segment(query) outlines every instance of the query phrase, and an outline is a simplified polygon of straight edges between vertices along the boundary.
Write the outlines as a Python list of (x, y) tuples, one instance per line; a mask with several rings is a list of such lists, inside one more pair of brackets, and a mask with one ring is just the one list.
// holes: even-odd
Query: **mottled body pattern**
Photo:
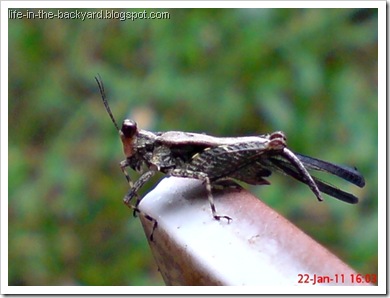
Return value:
[[(285, 135), (281, 132), (277, 132), (256, 136), (220, 138), (202, 134), (177, 131), (161, 132), (152, 132), (138, 129), (134, 121), (125, 119), (120, 130), (106, 101), (104, 88), (101, 79), (96, 78), (106, 108), (121, 137), (126, 159), (119, 164), (131, 188), (124, 198), (125, 204), (133, 209), (134, 213), (139, 212), (138, 206), (141, 200), (137, 193), (140, 188), (158, 171), (170, 176), (193, 178), (201, 180), (206, 188), (213, 216), (217, 220), (223, 218), (230, 221), (231, 217), (224, 215), (219, 215), (216, 211), (212, 193), (212, 186), (227, 180), (237, 180), (254, 185), (270, 184), (265, 178), (271, 175), (274, 170), (281, 172), (309, 186), (319, 201), (323, 201), (321, 192), (348, 203), (357, 203), (358, 199), (353, 195), (326, 183), (311, 175), (307, 170), (324, 171), (337, 176), (362, 188), (365, 184), (363, 176), (354, 168), (338, 165), (303, 155), (294, 153), (287, 148)], [(128, 167), (143, 174), (133, 185), (126, 171)], [(149, 215), (143, 214), (154, 223), (151, 238), (158, 222)], [(137, 196), (136, 204), (132, 205), (131, 200)]]

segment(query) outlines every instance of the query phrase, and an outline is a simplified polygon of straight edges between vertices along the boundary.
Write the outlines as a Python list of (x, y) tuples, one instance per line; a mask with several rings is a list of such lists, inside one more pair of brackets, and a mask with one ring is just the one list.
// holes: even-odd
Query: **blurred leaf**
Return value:
[[(117, 164), (124, 158), (118, 135), (103, 107), (94, 77), (99, 73), (103, 78), (109, 103), (118, 123), (126, 117), (134, 118), (142, 128), (159, 131), (168, 130), (198, 131), (221, 136), (258, 134), (280, 130), (287, 134), (289, 146), (292, 150), (334, 162), (358, 167), (366, 178), (367, 186), (361, 190), (335, 179), (332, 183), (361, 197), (360, 205), (350, 206), (327, 197), (324, 203), (318, 203), (307, 186), (277, 174), (271, 177), (272, 186), (250, 188), (262, 199), (332, 251), (361, 273), (377, 273), (377, 144), (378, 140), (377, 43), (377, 9), (157, 9), (170, 12), (171, 19), (126, 21), (103, 19), (79, 21), (26, 19), (9, 21), (9, 268), (9, 285), (163, 285), (138, 219), (132, 218), (132, 212), (123, 206), (122, 197), (129, 187)], [(159, 175), (140, 192), (145, 194), (163, 175)], [(117, 9), (117, 12), (134, 11)]]

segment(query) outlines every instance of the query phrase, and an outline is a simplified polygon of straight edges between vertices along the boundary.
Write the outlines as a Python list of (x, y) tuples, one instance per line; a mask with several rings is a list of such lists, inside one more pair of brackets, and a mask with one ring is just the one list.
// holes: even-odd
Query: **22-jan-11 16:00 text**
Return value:
[(334, 274), (333, 277), (329, 275), (305, 274), (297, 274), (298, 280), (298, 284), (309, 284), (313, 285), (318, 284), (328, 284), (333, 283), (342, 285), (351, 284), (370, 284), (368, 283), (377, 284), (377, 274), (346, 274), (340, 273), (342, 274)]

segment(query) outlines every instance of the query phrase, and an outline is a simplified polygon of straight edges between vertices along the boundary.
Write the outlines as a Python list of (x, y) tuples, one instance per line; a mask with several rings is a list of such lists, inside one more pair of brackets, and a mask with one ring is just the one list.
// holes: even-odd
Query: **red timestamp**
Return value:
[(336, 285), (334, 284), (346, 285), (357, 284), (361, 285), (366, 284), (377, 284), (377, 274), (360, 274), (356, 273), (346, 274), (341, 273), (341, 274), (326, 275), (308, 274), (298, 274), (298, 284), (308, 284), (313, 285), (320, 284), (324, 285), (329, 284)]

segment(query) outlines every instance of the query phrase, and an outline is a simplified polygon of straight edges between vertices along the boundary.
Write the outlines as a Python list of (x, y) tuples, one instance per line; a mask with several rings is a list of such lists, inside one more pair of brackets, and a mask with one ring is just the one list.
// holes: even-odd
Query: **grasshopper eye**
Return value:
[(132, 138), (137, 132), (137, 126), (136, 122), (133, 121), (128, 119), (125, 119), (123, 122), (121, 132), (122, 130), (123, 135), (127, 138)]

